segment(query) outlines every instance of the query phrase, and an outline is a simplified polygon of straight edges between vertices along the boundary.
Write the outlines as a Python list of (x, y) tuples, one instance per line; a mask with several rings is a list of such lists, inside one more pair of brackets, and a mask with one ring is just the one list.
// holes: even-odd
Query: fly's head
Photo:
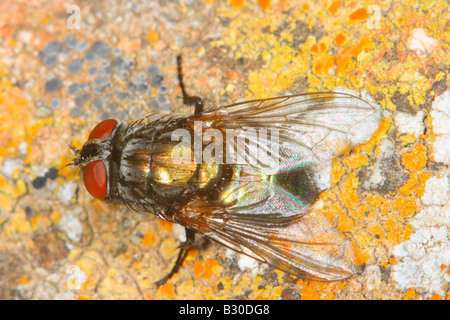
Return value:
[(71, 164), (82, 168), (83, 178), (84, 183), (87, 190), (92, 196), (98, 199), (104, 199), (110, 194), (110, 189), (108, 181), (110, 166), (109, 164), (113, 148), (110, 140), (114, 137), (119, 123), (113, 119), (107, 119), (97, 124), (91, 132), (86, 143), (83, 146), (81, 150), (74, 150), (76, 157)]

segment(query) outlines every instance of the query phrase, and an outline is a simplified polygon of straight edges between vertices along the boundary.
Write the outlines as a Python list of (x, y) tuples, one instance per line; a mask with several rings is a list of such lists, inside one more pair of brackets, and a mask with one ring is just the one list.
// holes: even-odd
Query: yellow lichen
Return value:
[(340, 215), (338, 220), (338, 224), (337, 226), (339, 231), (344, 232), (353, 232), (355, 229), (355, 225), (353, 219), (352, 219), (346, 215)]
[(393, 205), (400, 214), (401, 217), (405, 218), (413, 215), (414, 214), (417, 207), (416, 201), (414, 197), (402, 197), (400, 196), (393, 199), (392, 202)]
[(356, 190), (359, 184), (358, 179), (354, 174), (355, 173), (351, 173), (344, 181), (342, 185), (343, 185), (343, 188), (339, 195), (339, 199), (344, 205), (344, 206), (354, 210), (359, 203), (359, 197)]
[(419, 181), (419, 179), (417, 175), (411, 174), (407, 182), (399, 189), (399, 193), (405, 196), (410, 195), (412, 191)]
[(369, 163), (369, 159), (367, 155), (363, 154), (355, 153), (357, 154), (353, 154), (349, 157), (344, 160), (344, 163), (348, 165), (350, 169), (355, 169), (361, 166), (366, 165)]
[(425, 189), (425, 184), (433, 175), (432, 173), (428, 172), (422, 172), (420, 173), (419, 174), (419, 181), (420, 181), (416, 188), (414, 190), (415, 194), (420, 197), (421, 197), (424, 195)]
[(401, 155), (402, 159), (402, 163), (404, 167), (411, 171), (417, 171), (421, 169), (426, 165), (427, 161), (427, 156), (426, 152), (427, 152), (426, 148), (423, 144), (417, 143), (410, 150), (405, 152)]

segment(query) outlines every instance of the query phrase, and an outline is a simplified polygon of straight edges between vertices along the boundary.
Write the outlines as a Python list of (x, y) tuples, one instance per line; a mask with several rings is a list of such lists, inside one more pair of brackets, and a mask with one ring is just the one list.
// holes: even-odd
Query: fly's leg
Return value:
[(180, 244), (179, 248), (180, 250), (174, 266), (168, 275), (156, 282), (156, 286), (160, 286), (164, 284), (174, 275), (178, 272), (180, 268), (190, 249), (194, 243), (195, 239), (195, 233), (192, 229), (185, 228), (186, 236), (186, 240)]
[(183, 103), (186, 105), (190, 106), (194, 105), (195, 109), (195, 115), (198, 115), (202, 113), (204, 109), (204, 103), (203, 99), (197, 96), (191, 96), (187, 94), (184, 85), (183, 81), (182, 66), (182, 56), (178, 54), (177, 59), (177, 67), (179, 84), (182, 92), (183, 97)]

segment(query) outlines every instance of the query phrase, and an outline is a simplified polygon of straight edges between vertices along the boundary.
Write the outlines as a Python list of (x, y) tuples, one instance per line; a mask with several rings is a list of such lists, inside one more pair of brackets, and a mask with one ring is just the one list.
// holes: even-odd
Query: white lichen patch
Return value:
[(425, 191), (421, 201), (424, 207), (410, 222), (414, 229), (413, 233), (408, 240), (395, 247), (391, 253), (400, 261), (392, 268), (391, 278), (397, 285), (400, 289), (405, 290), (409, 288), (413, 288), (418, 289), (424, 292), (426, 297), (436, 294), (444, 296), (450, 280), (447, 271), (450, 266), (450, 199), (449, 170), (428, 180), (425, 185)]
[(372, 136), (379, 127), (379, 125), (381, 118), (381, 106), (377, 104), (367, 90), (364, 90), (360, 92), (344, 87), (336, 87), (333, 91), (340, 92), (350, 94), (360, 98), (367, 102), (374, 108), (374, 112), (369, 116), (359, 123), (352, 127), (349, 133), (350, 141), (352, 146), (356, 146), (363, 143), (367, 142)]
[(427, 297), (435, 293), (445, 296), (445, 287), (448, 286), (447, 269), (450, 264), (450, 242), (449, 238), (450, 212), (450, 204), (448, 203), (444, 206), (435, 206), (425, 207), (414, 219), (411, 223), (415, 231), (407, 241), (397, 246), (393, 249), (393, 255), (401, 261), (392, 267), (391, 278), (401, 290), (405, 290), (409, 288), (416, 288), (425, 292)]
[[(450, 267), (450, 197), (449, 168), (447, 170), (429, 179), (425, 184), (425, 191), (421, 199), (423, 208), (410, 222), (414, 229), (412, 234), (408, 240), (393, 248), (392, 254), (400, 261), (392, 267), (391, 278), (401, 290), (413, 288), (423, 291), (426, 298), (436, 293), (444, 297), (450, 282), (450, 277), (447, 271)], [(430, 114), (433, 125), (432, 129), (436, 137), (432, 144), (434, 160), (443, 163), (450, 164), (450, 92), (447, 91), (434, 100)]]
[(426, 34), (425, 30), (421, 28), (418, 28), (413, 30), (411, 37), (408, 40), (407, 45), (408, 49), (414, 51), (418, 56), (423, 58), (433, 54), (433, 53), (439, 46), (439, 41), (436, 40), (430, 37)]
[(432, 145), (435, 162), (442, 162), (450, 165), (450, 91), (446, 91), (439, 96), (435, 98), (435, 99), (432, 105), (432, 109), (430, 113), (433, 128), (432, 129), (436, 137)]
[(332, 161), (330, 160), (322, 163), (316, 166), (312, 167), (313, 176), (312, 179), (314, 180), (315, 184), (319, 191), (327, 190), (330, 186), (331, 179)]
[(406, 113), (402, 112), (396, 112), (394, 120), (399, 132), (413, 134), (417, 138), (424, 133), (425, 126), (423, 121), (424, 119), (424, 111), (420, 111), (415, 115), (410, 115)]
[(75, 182), (71, 181), (66, 183), (61, 186), (56, 195), (57, 197), (62, 203), (67, 205), (74, 199), (77, 186)]
[(81, 238), (83, 232), (83, 228), (82, 224), (80, 220), (80, 216), (82, 212), (81, 208), (77, 208), (72, 212), (68, 212), (61, 216), (61, 218), (58, 224), (59, 229), (65, 233), (70, 240), (77, 242), (79, 242)]
[(0, 170), (0, 172), (8, 178), (12, 178), (14, 170), (15, 171), (19, 171), (23, 170), (23, 161), (19, 159), (14, 159), (6, 158), (1, 165)]
[(241, 254), (239, 257), (238, 264), (240, 269), (243, 270), (251, 270), (253, 275), (256, 275), (258, 272), (260, 264), (258, 261), (250, 257)]
[[(352, 146), (356, 146), (369, 140), (378, 128), (381, 118), (381, 108), (379, 104), (375, 103), (374, 99), (370, 95), (366, 89), (360, 92), (344, 87), (337, 87), (334, 91), (350, 94), (364, 100), (374, 107), (374, 112), (363, 121), (353, 127), (349, 133), (350, 143)], [(321, 192), (329, 188), (331, 180), (332, 161), (330, 160), (311, 167), (312, 171), (312, 178), (319, 192)]]
[(448, 173), (441, 178), (433, 177), (428, 180), (425, 185), (425, 192), (421, 199), (423, 204), (428, 206), (433, 205), (444, 205), (448, 201), (449, 195), (449, 184)]

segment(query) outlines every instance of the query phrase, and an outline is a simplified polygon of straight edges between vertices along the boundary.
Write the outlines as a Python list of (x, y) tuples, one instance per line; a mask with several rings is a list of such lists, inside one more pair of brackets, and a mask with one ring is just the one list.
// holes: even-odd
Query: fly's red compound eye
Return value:
[(113, 119), (106, 119), (108, 120), (104, 120), (97, 124), (91, 132), (88, 138), (88, 140), (97, 139), (105, 139), (109, 137), (115, 127), (117, 123), (117, 121)]
[(89, 193), (94, 197), (98, 199), (104, 199), (107, 194), (107, 177), (106, 168), (102, 160), (98, 160), (90, 163), (86, 165), (83, 169), (83, 180), (86, 188)]

